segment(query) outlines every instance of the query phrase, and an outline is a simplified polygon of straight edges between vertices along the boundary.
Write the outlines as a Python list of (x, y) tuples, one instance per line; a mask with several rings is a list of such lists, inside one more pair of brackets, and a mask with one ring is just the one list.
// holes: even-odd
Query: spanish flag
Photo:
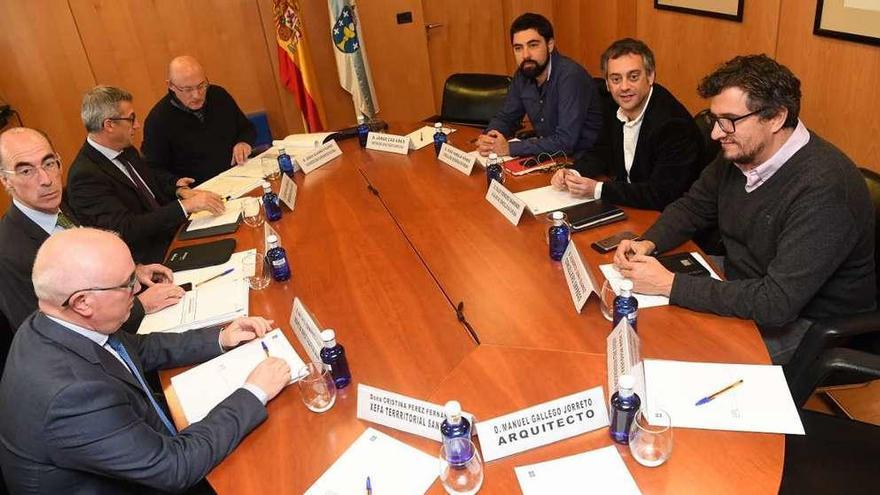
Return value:
[(299, 0), (274, 0), (274, 14), (280, 77), (283, 84), (295, 97), (302, 113), (307, 132), (318, 132), (323, 130), (323, 119), (318, 100), (316, 79), (303, 29), (302, 10)]

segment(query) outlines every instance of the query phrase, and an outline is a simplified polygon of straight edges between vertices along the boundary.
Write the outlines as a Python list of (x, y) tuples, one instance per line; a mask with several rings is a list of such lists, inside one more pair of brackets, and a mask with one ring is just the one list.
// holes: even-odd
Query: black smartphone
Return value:
[(592, 243), (590, 247), (601, 253), (607, 253), (617, 248), (622, 240), (631, 240), (638, 239), (638, 235), (630, 231), (622, 231), (604, 239)]
[(189, 282), (178, 285), (186, 292), (191, 291), (192, 289), (192, 283)]

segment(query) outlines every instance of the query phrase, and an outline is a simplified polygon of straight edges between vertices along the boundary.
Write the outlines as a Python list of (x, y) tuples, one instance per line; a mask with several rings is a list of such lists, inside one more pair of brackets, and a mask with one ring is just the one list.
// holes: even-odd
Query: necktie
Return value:
[(172, 435), (176, 435), (177, 432), (174, 426), (154, 398), (151, 391), (135, 365), (126, 349), (116, 335), (110, 335), (107, 342), (110, 347), (115, 350), (125, 363), (129, 370), (136, 379), (165, 426)]
[(62, 212), (64, 211), (59, 210), (56, 222), (56, 227), (66, 230), (77, 226)]
[(145, 204), (147, 205), (150, 210), (158, 209), (160, 205), (136, 172), (130, 161), (121, 154), (117, 159), (122, 163)]

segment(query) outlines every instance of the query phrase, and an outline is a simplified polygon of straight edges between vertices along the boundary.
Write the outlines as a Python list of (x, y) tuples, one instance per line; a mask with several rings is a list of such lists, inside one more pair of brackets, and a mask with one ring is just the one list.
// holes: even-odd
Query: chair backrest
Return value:
[(257, 135), (256, 141), (254, 145), (254, 148), (265, 146), (271, 146), (273, 139), (266, 112), (261, 111), (248, 114), (247, 116), (256, 129)]
[(471, 73), (457, 73), (448, 77), (445, 83), (444, 88), (440, 119), (444, 122), (481, 126), (486, 126), (494, 115), (501, 109), (512, 79), (509, 75), (502, 75)]
[(707, 121), (705, 116), (709, 113), (709, 109), (703, 109), (694, 116), (695, 123), (702, 137), (702, 144), (703, 152), (701, 158), (701, 169), (713, 161), (720, 151), (720, 144), (711, 138), (712, 128)]
[(875, 212), (875, 249), (874, 253), (875, 263), (875, 277), (877, 285), (877, 295), (878, 307), (880, 307), (880, 250), (877, 249), (877, 244), (880, 239), (880, 174), (868, 169), (859, 167), (859, 169), (864, 179), (869, 191)]

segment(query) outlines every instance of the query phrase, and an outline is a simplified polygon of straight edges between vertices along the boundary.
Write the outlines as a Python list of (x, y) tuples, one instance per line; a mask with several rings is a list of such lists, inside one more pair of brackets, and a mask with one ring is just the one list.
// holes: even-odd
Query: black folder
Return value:
[(220, 235), (230, 234), (236, 232), (239, 227), (241, 219), (240, 214), (238, 218), (235, 222), (208, 228), (191, 231), (185, 230), (189, 227), (189, 222), (186, 223), (177, 237), (178, 240), (191, 240)]
[(618, 221), (624, 220), (626, 216), (623, 210), (613, 205), (604, 202), (600, 200), (594, 201), (573, 206), (562, 210), (567, 215), (569, 223), (573, 231), (580, 231)]
[(236, 244), (235, 239), (223, 239), (211, 242), (180, 247), (171, 251), (163, 264), (173, 271), (194, 269), (217, 265), (227, 262), (235, 250)]
[(658, 262), (668, 270), (674, 273), (696, 276), (710, 276), (710, 272), (689, 252), (685, 252), (657, 257)]

